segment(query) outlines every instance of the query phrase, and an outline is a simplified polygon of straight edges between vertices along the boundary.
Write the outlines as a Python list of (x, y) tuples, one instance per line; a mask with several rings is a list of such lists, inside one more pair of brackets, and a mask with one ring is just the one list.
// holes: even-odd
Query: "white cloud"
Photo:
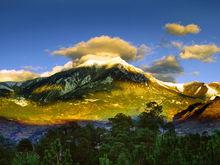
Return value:
[(191, 24), (187, 25), (186, 26), (175, 23), (169, 23), (165, 25), (165, 28), (167, 32), (173, 35), (182, 36), (189, 34), (196, 34), (200, 32), (201, 30), (199, 26), (195, 24)]
[(152, 53), (152, 48), (144, 44), (140, 45), (137, 49), (137, 55), (136, 59), (139, 60), (143, 59), (144, 57), (144, 56), (148, 55)]
[(38, 71), (43, 70), (46, 68), (39, 66), (26, 66), (22, 67), (23, 69), (29, 71), (33, 71), (37, 72)]
[(214, 60), (214, 55), (218, 53), (220, 53), (220, 47), (219, 47), (214, 44), (210, 44), (208, 45), (199, 45), (185, 46), (182, 50), (180, 54), (180, 57), (183, 59), (195, 59), (205, 62), (213, 62)]
[(169, 55), (155, 61), (150, 67), (142, 67), (145, 71), (150, 73), (154, 76), (160, 80), (168, 82), (173, 82), (175, 81), (175, 77), (179, 75), (183, 74), (183, 69), (180, 65), (175, 56), (171, 55)]
[(74, 62), (70, 61), (68, 62), (62, 66), (62, 65), (57, 66), (53, 67), (51, 71), (48, 71), (40, 74), (40, 77), (47, 77), (62, 71), (70, 69), (73, 67), (73, 63)]
[(195, 71), (191, 73), (193, 76), (199, 76), (200, 72), (199, 71)]
[(182, 42), (178, 41), (171, 41), (164, 39), (162, 39), (160, 43), (160, 46), (164, 48), (172, 48), (181, 49), (185, 46), (184, 45)]
[(121, 57), (123, 59), (127, 61), (142, 59), (144, 55), (150, 54), (151, 52), (151, 48), (145, 45), (142, 45), (138, 48), (133, 45), (130, 43), (118, 37), (101, 36), (99, 37), (91, 38), (91, 39), (85, 42), (81, 42), (77, 44), (72, 46), (73, 47), (64, 48), (57, 50), (53, 51), (52, 54), (66, 56), (71, 58), (74, 60), (79, 60), (83, 57), (88, 55), (103, 56)]
[(183, 44), (182, 42), (175, 41), (171, 41), (171, 45), (175, 48), (180, 49), (182, 49), (184, 45)]
[[(47, 77), (59, 72), (70, 69), (73, 67), (73, 63), (74, 62), (70, 61), (66, 63), (66, 64), (53, 67), (51, 71), (44, 72), (39, 74), (31, 71), (23, 70), (0, 70), (0, 82), (15, 81), (15, 82), (24, 81), (40, 77)], [(28, 69), (30, 68), (28, 67), (27, 67)]]
[(22, 70), (0, 70), (0, 82), (13, 81), (23, 81), (35, 78), (39, 76), (38, 74), (28, 71)]

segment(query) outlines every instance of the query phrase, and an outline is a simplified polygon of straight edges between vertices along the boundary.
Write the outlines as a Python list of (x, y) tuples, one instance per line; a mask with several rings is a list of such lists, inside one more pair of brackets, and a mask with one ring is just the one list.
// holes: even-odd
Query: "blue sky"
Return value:
[[(114, 37), (119, 37), (137, 46), (144, 44), (148, 45), (153, 48), (153, 53), (145, 57), (143, 61), (132, 62), (135, 66), (142, 65), (149, 65), (154, 61), (170, 54), (178, 56), (180, 51), (176, 49), (157, 48), (161, 40), (176, 41), (182, 42), (186, 45), (199, 44), (208, 44), (213, 43), (220, 47), (220, 1), (216, 0), (172, 0), (168, 1), (162, 0), (37, 0), (0, 0), (0, 58), (0, 70), (5, 69), (21, 69), (25, 66), (41, 66), (43, 71), (50, 70), (53, 66), (65, 64), (69, 59), (65, 57), (51, 55), (48, 50), (52, 51), (60, 48), (70, 46), (81, 41), (86, 41), (91, 38), (102, 35), (106, 35)], [(216, 62), (207, 63), (194, 59), (183, 60), (178, 58), (181, 65), (184, 69), (184, 74), (177, 77), (177, 82), (200, 81), (208, 82), (220, 80), (220, 63), (219, 54), (216, 54)], [(193, 23), (200, 26), (201, 32), (197, 34), (191, 34), (183, 36), (176, 36), (166, 33), (164, 26), (168, 23), (179, 23), (185, 25)], [(200, 73), (197, 75), (191, 74), (196, 71)]]

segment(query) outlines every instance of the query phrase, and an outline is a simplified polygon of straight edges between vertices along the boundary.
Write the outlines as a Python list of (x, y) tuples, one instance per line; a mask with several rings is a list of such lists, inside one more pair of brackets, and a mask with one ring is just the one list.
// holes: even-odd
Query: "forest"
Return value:
[(127, 116), (121, 113), (117, 114), (114, 118), (110, 118), (111, 128), (97, 128), (90, 124), (83, 127), (74, 122), (69, 123), (60, 127), (49, 130), (37, 143), (32, 143), (30, 140), (26, 139), (21, 140), (18, 144), (13, 144), (8, 140), (0, 136), (0, 164), (3, 165), (149, 165), (199, 165), (197, 164), (212, 165), (219, 164), (220, 160), (220, 132), (213, 132), (212, 136), (205, 132), (201, 135), (197, 134), (179, 135), (175, 132), (174, 124), (166, 122), (162, 113), (162, 107), (155, 102), (151, 102), (146, 104), (145, 111), (140, 114), (136, 117)]

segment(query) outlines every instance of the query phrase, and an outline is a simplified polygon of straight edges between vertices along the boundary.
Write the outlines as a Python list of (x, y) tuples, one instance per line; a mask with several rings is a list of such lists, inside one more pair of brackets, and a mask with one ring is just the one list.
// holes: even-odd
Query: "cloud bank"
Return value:
[(201, 30), (199, 26), (195, 24), (191, 24), (187, 25), (186, 26), (175, 23), (169, 23), (165, 25), (165, 28), (167, 32), (173, 35), (179, 36), (183, 36), (189, 34), (196, 34), (200, 32)]
[(144, 71), (151, 73), (154, 76), (158, 79), (163, 81), (170, 82), (175, 82), (175, 77), (183, 73), (183, 69), (180, 65), (175, 56), (171, 55), (170, 55), (163, 57), (163, 58), (156, 61), (149, 67), (142, 67)]
[(218, 53), (220, 53), (220, 47), (219, 47), (214, 44), (211, 44), (207, 45), (199, 45), (185, 46), (182, 51), (181, 50), (180, 57), (183, 59), (194, 59), (199, 60), (205, 62), (213, 62), (214, 60), (214, 55)]
[(74, 66), (73, 65), (72, 61), (70, 61), (66, 63), (66, 64), (53, 67), (51, 71), (44, 72), (39, 74), (32, 71), (32, 67), (24, 67), (27, 69), (23, 70), (0, 70), (0, 82), (4, 82), (13, 81), (17, 82), (29, 80), (40, 77), (47, 77), (59, 72), (70, 69)]
[(153, 51), (151, 48), (143, 44), (138, 47), (136, 47), (130, 43), (118, 37), (101, 36), (93, 38), (85, 42), (81, 42), (71, 47), (59, 49), (52, 52), (52, 54), (57, 55), (62, 55), (70, 58), (73, 60), (63, 65), (53, 67), (51, 71), (44, 72), (38, 74), (33, 72), (43, 69), (41, 67), (37, 67), (27, 66), (23, 67), (25, 70), (0, 70), (0, 82), (7, 81), (23, 81), (31, 79), (38, 77), (47, 77), (59, 72), (81, 65), (86, 62), (90, 62), (95, 60), (101, 63), (107, 60), (118, 59), (114, 57), (119, 57), (126, 61), (133, 61), (143, 59), (144, 56), (149, 54)]
[(29, 71), (23, 70), (0, 70), (0, 82), (15, 81), (17, 82), (22, 81), (33, 79), (39, 77), (39, 75), (35, 73)]

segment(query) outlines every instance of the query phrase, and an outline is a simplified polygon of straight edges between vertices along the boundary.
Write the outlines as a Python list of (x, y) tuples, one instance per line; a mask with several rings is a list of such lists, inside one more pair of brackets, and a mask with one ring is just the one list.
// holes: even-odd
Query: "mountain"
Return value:
[(173, 119), (176, 126), (176, 130), (177, 132), (182, 134), (195, 133), (211, 133), (215, 130), (219, 130), (220, 126), (220, 97), (216, 97), (215, 99), (204, 102), (202, 102), (194, 103), (184, 110), (176, 114)]
[(177, 122), (184, 122), (192, 120), (197, 120), (195, 121), (203, 122), (213, 120), (215, 121), (220, 120), (220, 97), (217, 97), (213, 100), (211, 100), (203, 103), (199, 102), (191, 105), (185, 110), (181, 111), (182, 112), (178, 113), (174, 116), (174, 120)]
[(176, 90), (181, 93), (185, 95), (191, 96), (194, 97), (206, 98), (210, 99), (215, 97), (216, 96), (220, 96), (220, 82), (213, 82), (208, 84), (201, 82), (192, 82), (181, 84), (176, 83), (162, 82), (164, 84), (169, 87), (172, 87), (174, 91), (175, 90)]
[[(203, 102), (211, 97), (207, 93), (208, 90), (203, 89), (204, 84), (196, 83), (185, 86), (183, 91), (179, 90), (178, 85), (164, 82), (157, 80), (151, 75), (127, 63), (119, 58), (113, 58), (112, 60), (103, 62), (87, 61), (79, 66), (74, 68), (57, 73), (49, 77), (39, 78), (22, 82), (8, 82), (0, 83), (0, 116), (10, 119), (30, 124), (50, 124), (61, 123), (72, 120), (95, 120), (102, 121), (114, 116), (118, 113), (124, 113), (132, 116), (137, 115), (144, 110), (144, 107), (147, 102), (155, 101), (162, 105), (164, 110), (163, 112), (167, 119), (171, 121), (175, 114), (186, 108), (191, 104), (198, 102)], [(216, 91), (219, 90), (219, 84), (211, 84), (211, 88)]]
[(128, 81), (138, 83), (147, 83), (148, 79), (142, 72), (141, 70), (130, 65), (125, 62), (125, 61), (117, 59), (118, 60), (113, 60), (105, 64), (105, 63), (98, 66), (89, 61), (78, 67), (73, 69), (58, 73), (49, 77), (43, 78), (39, 78), (32, 80), (27, 81), (20, 83), (10, 82), (4, 83), (0, 83), (0, 96), (7, 96), (9, 95), (17, 97), (23, 97), (37, 102), (44, 103), (48, 103), (60, 100), (77, 99), (81, 98), (85, 94), (93, 92), (102, 91), (106, 91), (110, 90), (113, 86), (113, 81)]
[(12, 93), (13, 93), (14, 90), (6, 83), (0, 83), (0, 97), (4, 97), (8, 96)]

